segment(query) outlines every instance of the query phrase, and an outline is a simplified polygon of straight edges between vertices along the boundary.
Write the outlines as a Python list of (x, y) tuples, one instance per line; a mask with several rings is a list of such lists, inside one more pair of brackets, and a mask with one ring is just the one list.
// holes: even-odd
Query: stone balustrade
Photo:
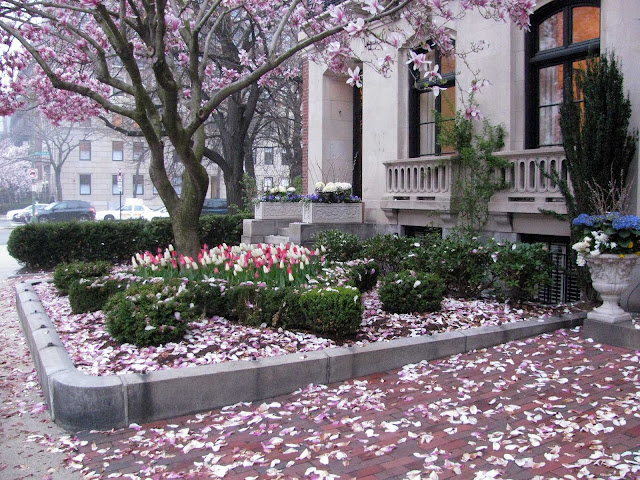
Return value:
[[(507, 182), (508, 188), (495, 194), (489, 205), (490, 212), (503, 213), (539, 213), (540, 209), (554, 210), (559, 213), (566, 213), (566, 206), (558, 185), (554, 184), (545, 174), (552, 171), (558, 172), (562, 178), (567, 179), (567, 172), (564, 151), (560, 146), (542, 149), (502, 152), (496, 153), (497, 156), (509, 159), (511, 166), (495, 171), (497, 177)], [(453, 194), (456, 173), (451, 161), (451, 156), (431, 157), (391, 160), (384, 163), (386, 172), (385, 191), (380, 205), (384, 210), (397, 209), (436, 211), (449, 211)]]

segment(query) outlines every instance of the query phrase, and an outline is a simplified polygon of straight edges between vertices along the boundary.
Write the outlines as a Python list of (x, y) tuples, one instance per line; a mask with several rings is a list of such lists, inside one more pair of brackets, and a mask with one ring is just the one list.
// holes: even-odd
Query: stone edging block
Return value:
[(565, 328), (570, 328), (582, 324), (585, 313), (485, 327), (478, 327), (456, 332), (445, 332), (428, 336), (404, 338), (388, 341), (243, 361), (156, 371), (145, 374), (128, 374), (104, 376), (90, 376), (76, 369), (33, 288), (33, 284), (41, 282), (32, 280), (16, 285), (16, 303), (21, 322), (53, 420), (68, 431), (117, 428), (201, 412), (240, 402), (258, 401), (293, 392), (310, 384), (328, 384), (399, 368), (407, 364), (441, 358)]

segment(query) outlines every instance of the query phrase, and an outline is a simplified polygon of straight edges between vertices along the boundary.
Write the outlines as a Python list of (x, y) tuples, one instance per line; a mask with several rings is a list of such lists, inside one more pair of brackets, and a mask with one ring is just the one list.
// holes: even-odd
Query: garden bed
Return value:
[(363, 345), (406, 337), (414, 337), (483, 326), (494, 326), (531, 319), (559, 316), (572, 311), (570, 306), (555, 307), (529, 304), (517, 305), (493, 301), (444, 299), (441, 312), (417, 315), (390, 314), (382, 310), (376, 290), (363, 295), (364, 311), (361, 329), (353, 338), (340, 343), (308, 333), (266, 328), (253, 328), (232, 323), (221, 317), (203, 318), (190, 324), (190, 331), (182, 342), (170, 343), (157, 347), (139, 347), (129, 344), (117, 344), (106, 331), (104, 314), (100, 312), (72, 315), (68, 297), (59, 295), (52, 283), (45, 282), (34, 286), (47, 313), (54, 324), (65, 347), (78, 370), (88, 375), (108, 375), (132, 373), (141, 373), (200, 365), (209, 365), (238, 360), (250, 360), (281, 355), (310, 352), (345, 345)]

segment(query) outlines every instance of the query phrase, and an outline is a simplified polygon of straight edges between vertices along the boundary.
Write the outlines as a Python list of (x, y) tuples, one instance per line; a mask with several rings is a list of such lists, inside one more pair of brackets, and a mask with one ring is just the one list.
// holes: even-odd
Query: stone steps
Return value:
[(289, 236), (281, 235), (266, 235), (264, 238), (264, 242), (276, 245), (282, 244), (286, 244), (290, 242)]

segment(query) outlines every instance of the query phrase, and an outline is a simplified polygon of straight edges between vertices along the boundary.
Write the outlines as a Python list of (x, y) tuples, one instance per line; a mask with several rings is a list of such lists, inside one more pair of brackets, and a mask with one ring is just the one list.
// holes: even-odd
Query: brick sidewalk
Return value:
[(560, 331), (553, 334), (436, 361), (326, 387), (316, 386), (260, 404), (241, 404), (207, 413), (117, 431), (81, 433), (73, 443), (72, 461), (89, 478), (344, 478), (371, 479), (414, 478), (463, 479), (640, 478), (640, 362), (637, 352), (596, 345), (582, 339), (578, 331)]

